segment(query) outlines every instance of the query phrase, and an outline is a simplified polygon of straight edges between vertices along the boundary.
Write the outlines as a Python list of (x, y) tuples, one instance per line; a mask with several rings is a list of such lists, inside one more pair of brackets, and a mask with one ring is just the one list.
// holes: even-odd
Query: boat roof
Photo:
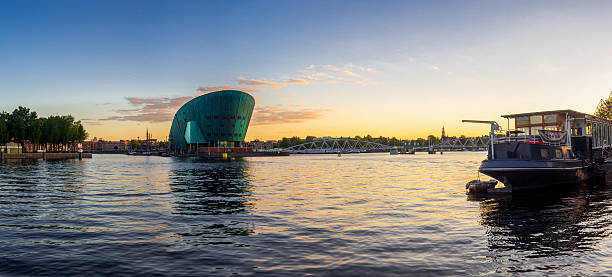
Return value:
[(507, 118), (515, 118), (521, 116), (541, 115), (546, 114), (567, 114), (574, 118), (585, 118), (592, 119), (609, 122), (612, 122), (612, 121), (589, 114), (576, 111), (569, 109), (565, 109), (561, 110), (554, 110), (546, 111), (532, 112), (513, 114), (502, 115), (502, 117)]

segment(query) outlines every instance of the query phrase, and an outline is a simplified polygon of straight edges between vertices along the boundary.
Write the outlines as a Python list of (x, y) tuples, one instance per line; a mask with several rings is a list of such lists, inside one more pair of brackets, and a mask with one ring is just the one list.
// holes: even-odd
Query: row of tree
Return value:
[(27, 140), (38, 147), (44, 147), (49, 151), (58, 150), (72, 143), (79, 142), (83, 142), (88, 136), (80, 121), (76, 121), (71, 115), (54, 115), (47, 117), (38, 117), (37, 113), (27, 108), (20, 106), (11, 113), (0, 112), (0, 145), (9, 142), (23, 143)]

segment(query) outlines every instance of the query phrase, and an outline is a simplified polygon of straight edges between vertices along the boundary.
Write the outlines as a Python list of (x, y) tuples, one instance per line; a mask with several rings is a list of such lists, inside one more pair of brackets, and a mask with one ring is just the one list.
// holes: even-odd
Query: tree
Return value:
[(612, 120), (612, 91), (609, 96), (606, 100), (601, 99), (597, 107), (595, 112), (595, 116), (607, 119)]
[(8, 114), (3, 112), (1, 113), (0, 114), (0, 144), (4, 144), (8, 142), (9, 140), (9, 132), (7, 127), (6, 124), (8, 118)]

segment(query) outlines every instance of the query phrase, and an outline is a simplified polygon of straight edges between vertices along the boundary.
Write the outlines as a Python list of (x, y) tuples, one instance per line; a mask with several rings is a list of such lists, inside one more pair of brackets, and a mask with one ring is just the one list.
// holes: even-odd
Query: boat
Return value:
[(390, 151), (390, 155), (397, 155), (399, 154), (399, 150), (395, 147), (393, 148), (391, 148)]
[[(512, 191), (573, 184), (584, 182), (592, 178), (599, 177), (605, 174), (605, 168), (601, 168), (611, 152), (612, 121), (571, 110), (554, 110), (548, 111), (502, 115), (508, 122), (508, 128), (503, 131), (496, 121), (463, 120), (465, 122), (490, 124), (491, 128), (487, 159), (483, 161), (478, 171), (499, 181)], [(515, 129), (509, 129), (511, 120), (514, 121)]]

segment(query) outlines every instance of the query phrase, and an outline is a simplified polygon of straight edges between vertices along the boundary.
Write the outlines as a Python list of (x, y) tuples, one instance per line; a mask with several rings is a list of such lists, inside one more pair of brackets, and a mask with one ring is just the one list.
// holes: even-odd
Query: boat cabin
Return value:
[[(508, 120), (508, 128), (509, 130), (510, 120), (514, 120), (515, 130), (508, 131), (507, 136), (521, 136), (525, 137), (534, 136), (544, 136), (560, 132), (567, 133), (566, 143), (561, 144), (572, 145), (571, 141), (578, 137), (588, 137), (593, 149), (612, 147), (612, 121), (587, 114), (571, 110), (554, 110), (549, 111), (501, 115)], [(553, 132), (541, 131), (548, 130)]]

